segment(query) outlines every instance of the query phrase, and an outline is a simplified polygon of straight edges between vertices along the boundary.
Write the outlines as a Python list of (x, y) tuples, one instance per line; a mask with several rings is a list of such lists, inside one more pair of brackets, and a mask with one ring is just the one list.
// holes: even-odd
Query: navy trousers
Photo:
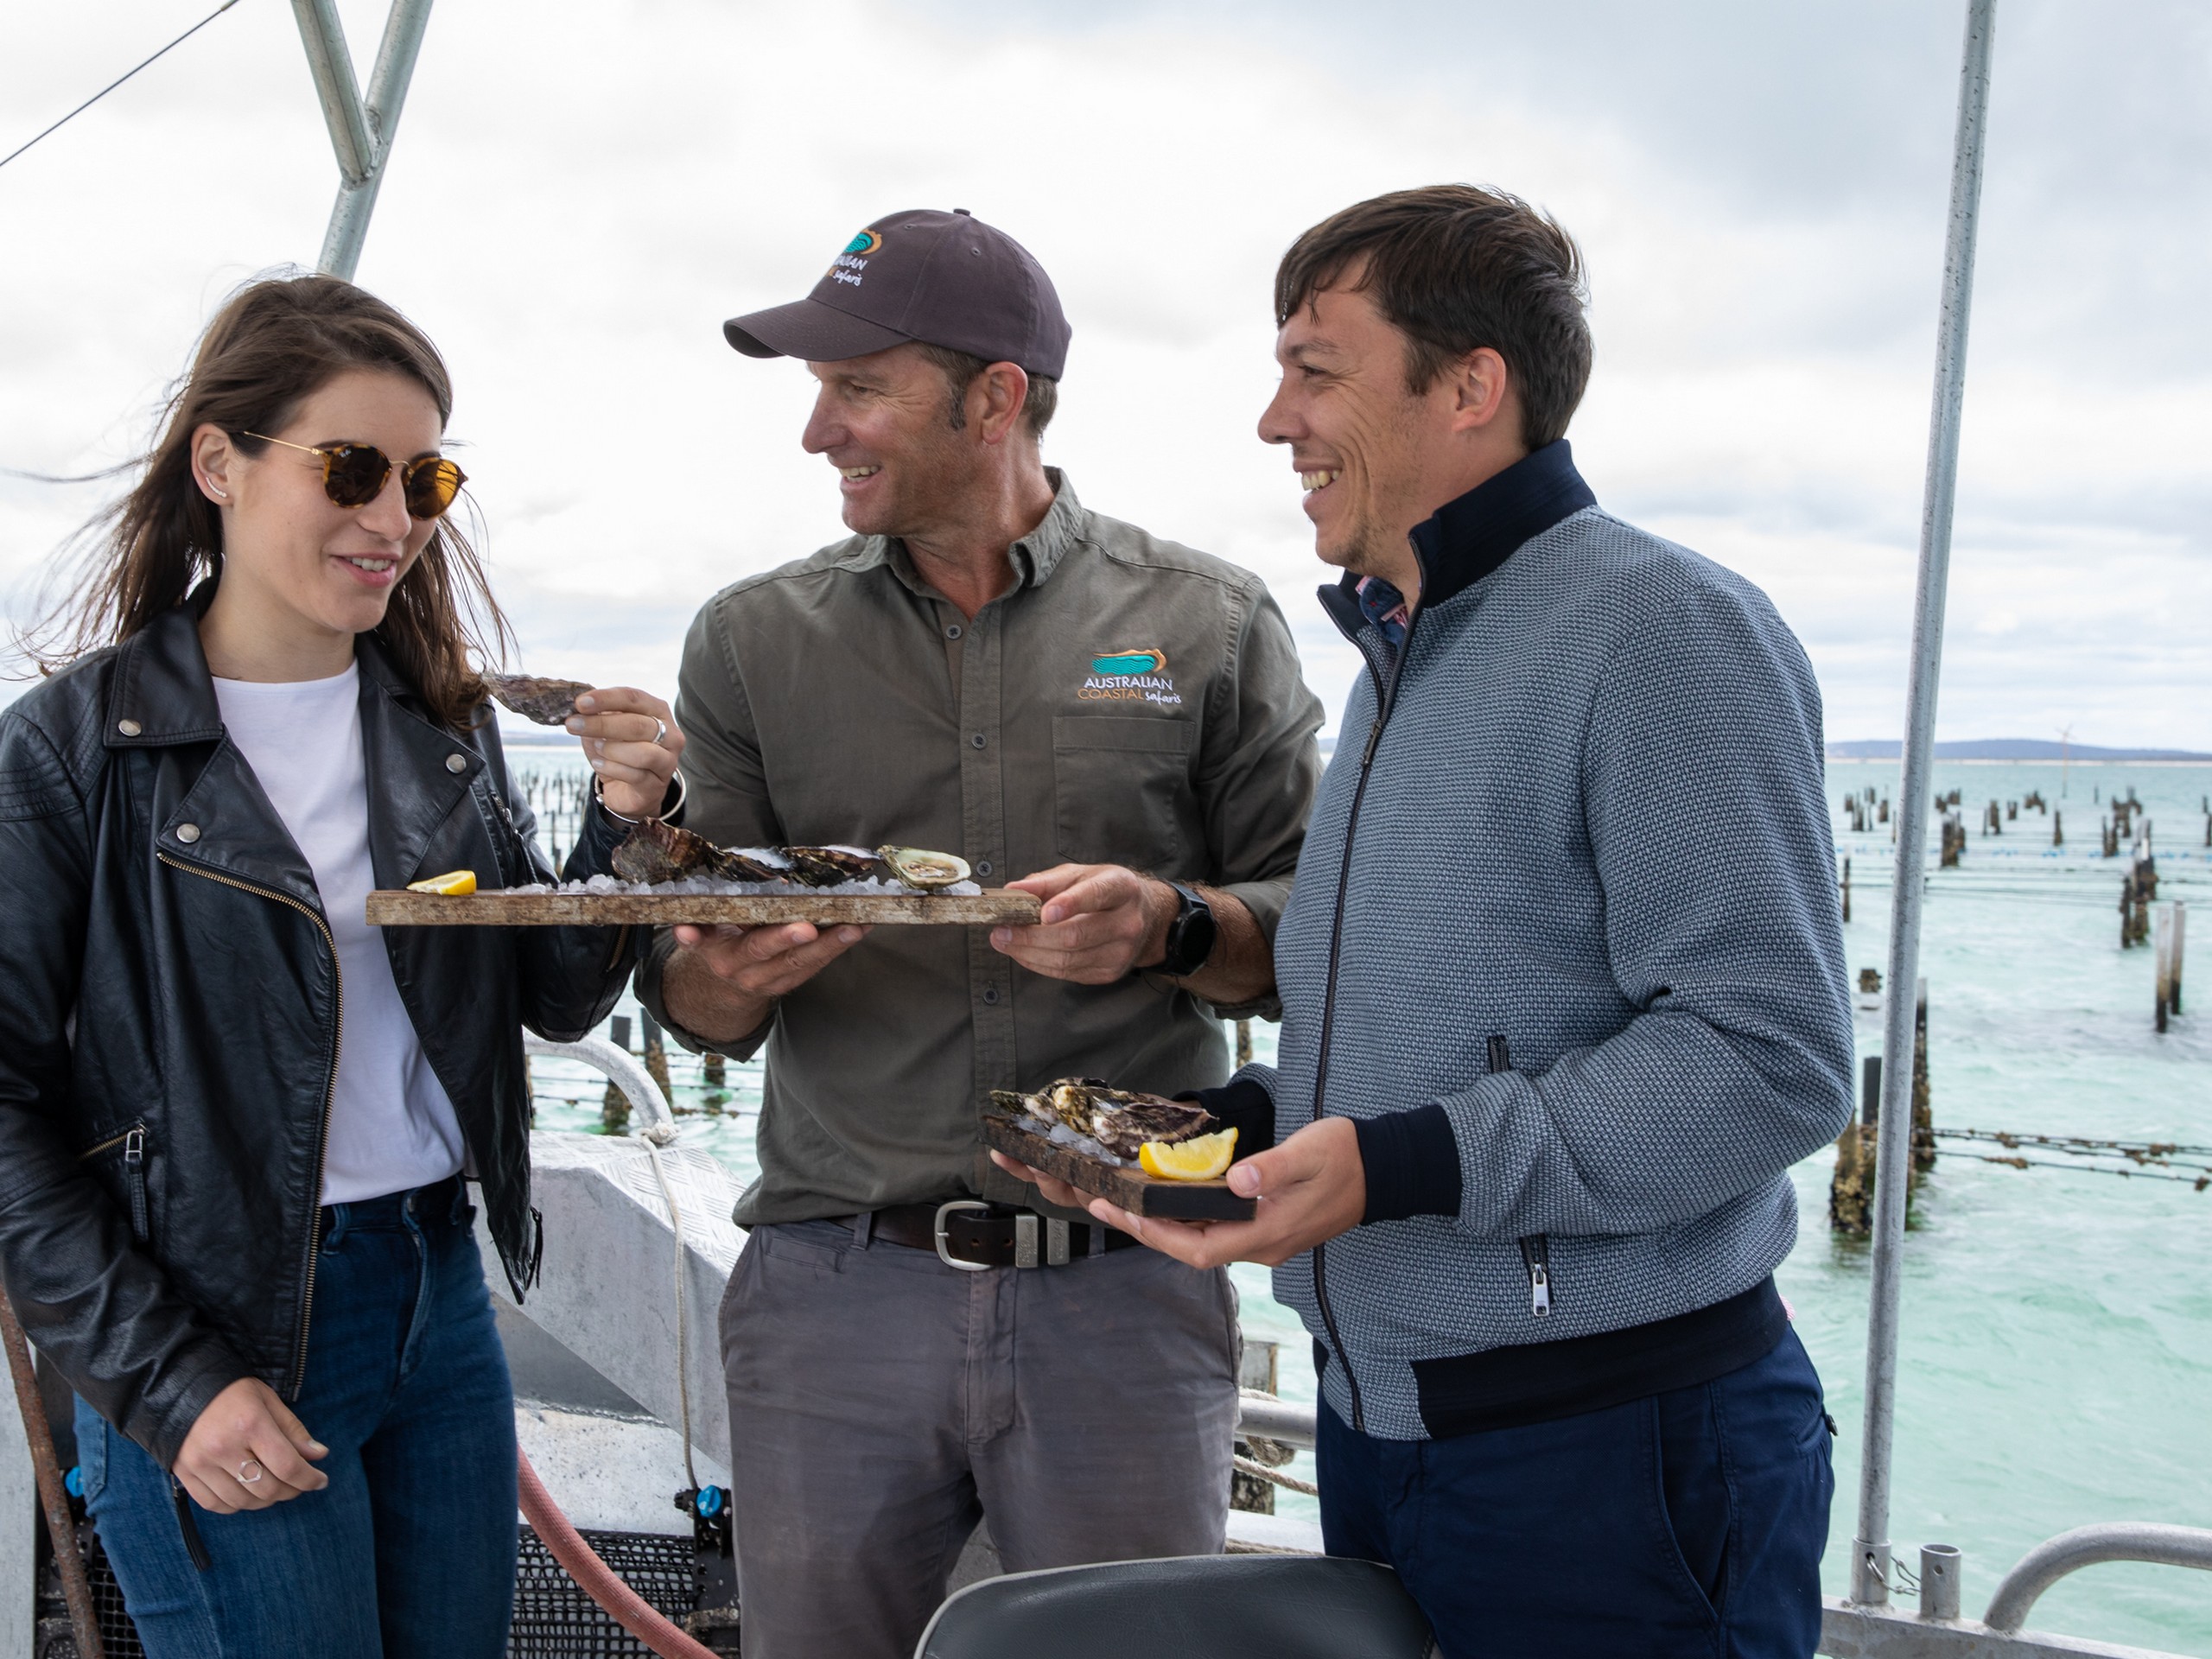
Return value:
[(211, 1566), (198, 1572), (188, 1556), (166, 1471), (79, 1400), (76, 1421), (86, 1499), (149, 1659), (499, 1659), (507, 1648), (518, 1535), (513, 1400), (464, 1192), (451, 1182), (326, 1210), (304, 1386), (295, 1413), (330, 1450), (320, 1465), (331, 1484), (261, 1510), (219, 1515), (192, 1506)]
[(1428, 1618), (1447, 1659), (1810, 1659), (1821, 1630), (1820, 1570), (1834, 1486), (1829, 1431), (1818, 1376), (1793, 1330), (1766, 1357), (1707, 1384), (1554, 1421), (1427, 1441), (1382, 1440), (1354, 1431), (1322, 1403), (1317, 1455), (1326, 1553), (1391, 1564)]

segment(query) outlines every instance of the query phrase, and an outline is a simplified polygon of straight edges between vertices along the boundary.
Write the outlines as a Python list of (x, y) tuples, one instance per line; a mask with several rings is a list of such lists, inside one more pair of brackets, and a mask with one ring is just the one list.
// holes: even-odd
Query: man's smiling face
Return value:
[(1448, 379), (1421, 394), (1408, 391), (1407, 338), (1382, 315), (1370, 294), (1357, 288), (1357, 269), (1317, 293), (1283, 324), (1275, 344), (1282, 379), (1259, 425), (1263, 440), (1287, 445), (1305, 492), (1304, 510), (1316, 529), (1316, 553), (1325, 562), (1361, 575), (1376, 574), (1402, 559), (1408, 531), (1442, 504), (1427, 499), (1428, 454), (1439, 426), (1438, 397), (1450, 398)]
[(980, 450), (975, 426), (956, 430), (951, 423), (954, 401), (945, 374), (915, 345), (903, 345), (858, 359), (807, 365), (819, 381), (817, 401), (802, 440), (807, 452), (824, 454), (839, 471), (843, 522), (855, 532), (909, 537), (922, 535), (959, 512), (974, 486)]

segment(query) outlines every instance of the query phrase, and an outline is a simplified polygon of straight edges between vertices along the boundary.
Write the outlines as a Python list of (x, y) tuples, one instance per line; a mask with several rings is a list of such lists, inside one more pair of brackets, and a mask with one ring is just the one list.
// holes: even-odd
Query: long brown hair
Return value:
[[(20, 643), (41, 672), (50, 672), (87, 652), (130, 638), (182, 601), (201, 578), (220, 578), (224, 561), (221, 514), (196, 486), (191, 466), (192, 433), (204, 423), (221, 428), (246, 455), (265, 453), (266, 443), (245, 434), (282, 432), (307, 398), (340, 373), (359, 367), (398, 372), (421, 385), (435, 404), (442, 427), (452, 409), (450, 377), (429, 340), (396, 308), (345, 280), (313, 275), (257, 279), (233, 294), (209, 325), (164, 411), (161, 432), (130, 493), (86, 526), (92, 553), (66, 597)], [(498, 663), (512, 632), (491, 594), (480, 558), (448, 514), (392, 594), (385, 619), (371, 633), (437, 718), (458, 730), (472, 724), (483, 702), (484, 686), (469, 653)]]

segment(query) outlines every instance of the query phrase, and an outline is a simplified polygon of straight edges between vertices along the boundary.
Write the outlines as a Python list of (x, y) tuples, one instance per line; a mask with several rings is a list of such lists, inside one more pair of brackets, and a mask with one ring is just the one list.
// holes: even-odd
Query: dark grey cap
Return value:
[(1057, 379), (1062, 376), (1071, 332), (1052, 285), (1035, 259), (1014, 238), (957, 208), (952, 213), (914, 209), (885, 216), (855, 235), (806, 299), (730, 320), (722, 326), (729, 344), (745, 355), (838, 362), (914, 341), (963, 351), (991, 361), (1013, 361), (1032, 375)]

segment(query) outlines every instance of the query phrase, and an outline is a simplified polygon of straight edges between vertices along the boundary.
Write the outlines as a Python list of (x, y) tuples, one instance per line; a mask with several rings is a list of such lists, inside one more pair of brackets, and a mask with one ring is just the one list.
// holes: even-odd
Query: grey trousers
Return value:
[(1007, 1571), (1217, 1551), (1223, 1547), (1236, 1403), (1236, 1296), (1224, 1271), (1197, 1271), (1147, 1249), (1125, 1249), (1054, 1268), (958, 1272), (930, 1254), (878, 1240), (862, 1249), (846, 1225), (820, 1222), (756, 1228), (728, 1284), (720, 1314), (731, 1426), (736, 1555), (746, 1659), (909, 1659), (968, 1537), (983, 1515)]

